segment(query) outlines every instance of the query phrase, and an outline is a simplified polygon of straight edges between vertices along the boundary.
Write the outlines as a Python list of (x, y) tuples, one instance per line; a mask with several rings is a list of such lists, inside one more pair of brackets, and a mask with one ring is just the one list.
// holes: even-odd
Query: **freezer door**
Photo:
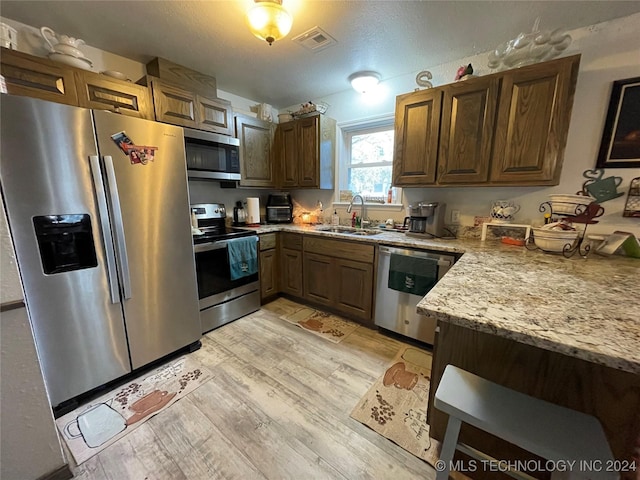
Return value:
[[(191, 230), (183, 132), (181, 128), (101, 111), (94, 111), (98, 144), (106, 175), (113, 225), (114, 238), (120, 269), (124, 311), (132, 365), (137, 368), (198, 340), (201, 334), (195, 267)], [(139, 147), (147, 147), (130, 156), (123, 151), (122, 142), (130, 142)]]
[(52, 406), (123, 375), (131, 370), (126, 341), (122, 309), (119, 301), (113, 249), (110, 236), (106, 198), (100, 194), (100, 174), (92, 119), (91, 111), (29, 98), (2, 95), (1, 122), (1, 149), (0, 178), (13, 241), (41, 366)]

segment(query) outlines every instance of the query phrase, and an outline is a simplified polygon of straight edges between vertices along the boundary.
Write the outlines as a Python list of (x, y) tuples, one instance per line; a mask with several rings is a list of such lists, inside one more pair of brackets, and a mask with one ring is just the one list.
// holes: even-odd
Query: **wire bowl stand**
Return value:
[[(584, 228), (578, 234), (577, 238), (571, 242), (566, 243), (561, 252), (554, 252), (543, 249), (536, 245), (533, 236), (536, 234), (532, 232), (525, 240), (525, 247), (529, 250), (540, 250), (546, 253), (561, 253), (564, 257), (569, 258), (577, 253), (584, 258), (589, 254), (591, 247), (589, 242), (585, 242), (587, 228), (589, 224), (595, 224), (599, 222), (593, 219), (599, 217), (604, 213), (604, 209), (599, 205), (595, 203), (585, 204), (576, 204), (573, 214), (569, 213), (559, 213), (553, 211), (553, 204), (550, 200), (539, 205), (539, 211), (542, 213), (549, 212), (552, 219), (554, 214), (558, 216), (569, 217), (572, 223), (585, 224)], [(564, 206), (563, 211), (568, 210)]]

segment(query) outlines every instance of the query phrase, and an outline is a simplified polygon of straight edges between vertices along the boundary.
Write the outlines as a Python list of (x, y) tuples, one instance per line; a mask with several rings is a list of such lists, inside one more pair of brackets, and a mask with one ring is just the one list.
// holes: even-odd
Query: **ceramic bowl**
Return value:
[(562, 252), (566, 245), (574, 246), (578, 238), (579, 232), (574, 231), (545, 230), (538, 228), (533, 228), (533, 236), (535, 245), (542, 250), (550, 252)]
[(549, 196), (551, 202), (554, 215), (555, 214), (566, 215), (570, 215), (574, 216), (584, 212), (587, 206), (595, 200), (590, 197), (581, 195), (553, 194)]
[(70, 55), (63, 54), (57, 53), (50, 53), (48, 56), (51, 60), (78, 68), (86, 70), (92, 70), (92, 63), (89, 59), (85, 58), (77, 58)]
[(130, 81), (124, 73), (116, 71), (108, 70), (100, 72), (101, 74), (107, 76), (121, 80), (128, 81)]

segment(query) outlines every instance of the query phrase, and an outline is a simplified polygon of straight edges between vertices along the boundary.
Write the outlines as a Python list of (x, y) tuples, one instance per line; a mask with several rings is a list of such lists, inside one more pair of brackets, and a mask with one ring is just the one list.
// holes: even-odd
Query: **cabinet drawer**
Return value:
[(260, 241), (259, 246), (260, 244), (260, 251), (272, 249), (276, 248), (277, 244), (277, 233), (269, 233), (267, 234), (261, 234), (259, 237)]
[(323, 239), (312, 237), (304, 237), (304, 251), (314, 253), (325, 255), (333, 257), (363, 262), (373, 263), (374, 257), (374, 246), (372, 245), (358, 243), (339, 240)]
[(285, 232), (281, 234), (281, 242), (283, 247), (294, 250), (302, 250), (303, 243), (301, 234), (287, 233)]

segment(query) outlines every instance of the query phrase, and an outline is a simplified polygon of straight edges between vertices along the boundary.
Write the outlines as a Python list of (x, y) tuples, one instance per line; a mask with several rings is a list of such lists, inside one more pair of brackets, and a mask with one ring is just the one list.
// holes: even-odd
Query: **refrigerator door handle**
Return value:
[(105, 155), (104, 161), (107, 177), (107, 184), (110, 197), (113, 214), (113, 225), (118, 253), (120, 262), (121, 272), (121, 277), (124, 293), (124, 300), (132, 298), (130, 274), (122, 214), (121, 209), (113, 161), (111, 156)]
[(111, 300), (113, 304), (120, 302), (117, 277), (114, 248), (113, 242), (110, 233), (110, 228), (107, 204), (106, 201), (106, 194), (100, 166), (99, 157), (93, 155), (89, 157), (92, 176), (96, 195), (99, 218), (104, 246)]

